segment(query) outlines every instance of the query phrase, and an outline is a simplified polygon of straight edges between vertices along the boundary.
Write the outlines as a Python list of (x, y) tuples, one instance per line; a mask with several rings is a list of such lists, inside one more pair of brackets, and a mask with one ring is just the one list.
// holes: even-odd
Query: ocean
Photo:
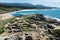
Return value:
[(56, 20), (60, 21), (60, 9), (37, 9), (39, 10), (35, 9), (31, 9), (33, 10), (22, 10), (10, 13), (12, 14), (10, 15), (17, 16), (27, 15), (34, 14), (42, 14), (46, 17), (53, 18), (54, 19), (58, 19)]

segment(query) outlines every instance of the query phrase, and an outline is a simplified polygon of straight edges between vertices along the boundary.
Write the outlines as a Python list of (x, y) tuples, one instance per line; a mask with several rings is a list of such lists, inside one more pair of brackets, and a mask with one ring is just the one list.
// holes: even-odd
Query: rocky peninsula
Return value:
[(15, 18), (9, 21), (9, 22), (5, 24), (2, 34), (0, 36), (0, 40), (60, 40), (60, 35), (59, 37), (60, 33), (60, 21), (58, 21), (55, 19), (47, 18), (45, 17), (41, 14), (34, 14), (32, 15), (27, 15), (23, 16), (13, 17)]

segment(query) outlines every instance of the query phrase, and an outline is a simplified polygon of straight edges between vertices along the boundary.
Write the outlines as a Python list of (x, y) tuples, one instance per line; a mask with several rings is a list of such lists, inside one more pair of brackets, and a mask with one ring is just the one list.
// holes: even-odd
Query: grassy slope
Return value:
[(0, 34), (4, 32), (4, 30), (5, 28), (6, 30), (5, 25), (11, 21), (11, 20), (16, 19), (14, 17), (9, 19), (3, 20), (1, 20), (0, 23)]
[(11, 11), (21, 10), (21, 8), (12, 7), (8, 7), (0, 6), (0, 14), (4, 13), (13, 12)]

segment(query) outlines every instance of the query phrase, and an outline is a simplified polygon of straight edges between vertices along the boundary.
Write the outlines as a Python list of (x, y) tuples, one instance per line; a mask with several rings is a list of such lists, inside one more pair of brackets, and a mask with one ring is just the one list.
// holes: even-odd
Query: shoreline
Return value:
[(55, 20), (60, 21), (60, 19), (58, 18), (46, 16), (44, 16), (44, 17), (52, 19), (57, 19)]
[[(22, 9), (22, 10), (10, 12), (11, 14), (15, 14), (17, 12), (26, 11), (30, 11), (31, 10), (32, 11), (37, 10), (35, 11), (39, 10), (43, 10), (41, 9)], [(55, 19), (58, 21), (60, 21), (60, 19), (55, 17), (52, 17), (51, 15), (51, 17), (47, 15), (43, 15), (48, 18)], [(45, 10), (50, 10), (50, 9), (42, 9)], [(51, 10), (55, 10), (56, 9), (52, 9)], [(22, 15), (23, 15), (23, 14), (22, 13)]]
[(13, 17), (14, 16), (10, 15), (10, 13), (6, 13), (4, 14), (0, 14), (1, 17), (0, 20), (3, 20), (8, 19)]
[[(25, 11), (29, 10), (27, 11), (33, 10), (31, 11), (37, 10), (41, 10), (43, 9), (23, 9), (21, 10), (15, 11), (7, 13), (1, 14), (0, 15), (2, 16), (2, 20), (7, 19), (13, 17), (12, 13), (13, 14), (17, 12)], [(44, 15), (44, 17), (52, 19), (57, 19), (55, 20), (60, 21), (60, 19), (58, 18), (47, 16), (49, 15)], [(44, 10), (48, 10), (46, 9), (45, 9)], [(53, 10), (52, 8), (51, 10)], [(23, 14), (22, 13), (22, 15), (23, 15)], [(1, 18), (0, 17), (0, 19), (1, 19)]]
[(56, 9), (24, 9), (20, 10), (11, 12), (8, 13), (12, 13), (24, 11), (33, 11), (37, 10), (35, 11), (40, 10), (58, 10)]
[[(0, 20), (3, 20), (8, 19), (13, 17), (11, 13), (6, 13), (4, 14), (0, 14), (0, 18), (1, 16)], [(48, 18), (58, 20), (56, 21), (60, 21), (60, 19), (58, 18), (51, 17), (47, 16), (44, 15), (44, 17), (48, 19)]]

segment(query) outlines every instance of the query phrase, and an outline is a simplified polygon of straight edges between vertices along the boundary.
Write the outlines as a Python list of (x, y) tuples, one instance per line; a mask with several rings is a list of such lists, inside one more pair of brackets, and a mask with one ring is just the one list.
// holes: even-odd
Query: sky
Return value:
[(55, 7), (60, 7), (60, 0), (0, 0), (0, 2), (9, 3), (30, 3), (34, 5), (39, 5), (37, 4), (42, 5)]

